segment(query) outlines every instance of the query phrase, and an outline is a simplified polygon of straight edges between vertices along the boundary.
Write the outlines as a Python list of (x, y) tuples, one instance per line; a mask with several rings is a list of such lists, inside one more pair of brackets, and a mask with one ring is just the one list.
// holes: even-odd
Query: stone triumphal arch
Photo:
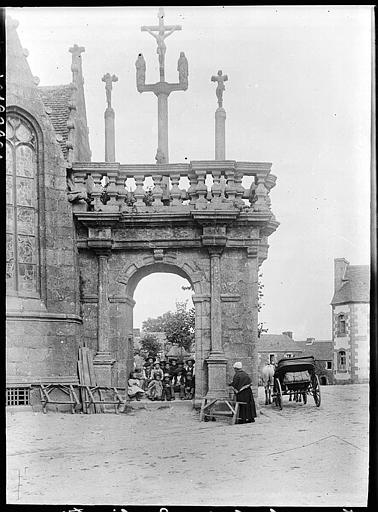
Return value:
[[(194, 161), (187, 164), (123, 165), (116, 163), (75, 163), (72, 167), (76, 190), (90, 191), (91, 203), (78, 201), (73, 205), (77, 231), (83, 312), (83, 332), (88, 345), (97, 352), (94, 361), (99, 381), (104, 384), (124, 385), (132, 366), (133, 356), (133, 295), (138, 282), (152, 272), (172, 272), (185, 278), (193, 285), (195, 310), (196, 396), (225, 394), (233, 362), (240, 359), (255, 378), (253, 384), (257, 385), (257, 329), (258, 269), (268, 252), (267, 238), (278, 226), (270, 208), (269, 191), (275, 183), (275, 177), (270, 174), (271, 164), (224, 161)], [(134, 203), (129, 204), (126, 199), (127, 193), (124, 184), (129, 177), (135, 180)], [(148, 177), (153, 180), (152, 200), (150, 206), (143, 202), (146, 193), (142, 185)], [(251, 177), (253, 185), (246, 190), (242, 185), (242, 177)], [(181, 178), (187, 178), (191, 186), (186, 190), (178, 187)], [(168, 200), (164, 199), (162, 180), (167, 179)], [(105, 198), (102, 184), (105, 176), (109, 180)], [(208, 189), (204, 181), (210, 176), (214, 184)]]

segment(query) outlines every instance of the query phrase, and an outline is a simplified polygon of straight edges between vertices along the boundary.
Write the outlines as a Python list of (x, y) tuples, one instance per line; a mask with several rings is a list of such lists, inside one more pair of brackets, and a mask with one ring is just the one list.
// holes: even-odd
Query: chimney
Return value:
[(307, 338), (306, 341), (306, 345), (312, 345), (315, 340), (315, 338)]
[(292, 339), (293, 339), (293, 332), (291, 331), (284, 331), (286, 332), (282, 332), (282, 334), (287, 336)]
[(349, 262), (344, 258), (338, 258), (334, 259), (334, 290), (335, 292), (341, 287), (343, 278), (344, 278), (346, 271), (347, 267), (349, 266)]

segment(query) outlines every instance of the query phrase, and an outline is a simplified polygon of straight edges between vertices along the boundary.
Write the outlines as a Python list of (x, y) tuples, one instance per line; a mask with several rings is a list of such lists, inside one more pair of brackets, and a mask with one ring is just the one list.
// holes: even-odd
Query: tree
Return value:
[(190, 351), (192, 343), (194, 340), (195, 313), (194, 307), (189, 309), (187, 307), (187, 301), (176, 301), (176, 312), (169, 311), (156, 318), (149, 318), (143, 322), (142, 327), (143, 331), (148, 332), (164, 332), (169, 343), (176, 343), (181, 347), (185, 348), (185, 350)]
[(158, 353), (161, 349), (161, 345), (156, 336), (149, 332), (146, 332), (143, 336), (140, 341), (140, 345), (142, 346), (142, 349), (147, 351), (149, 356), (150, 355), (156, 357)]

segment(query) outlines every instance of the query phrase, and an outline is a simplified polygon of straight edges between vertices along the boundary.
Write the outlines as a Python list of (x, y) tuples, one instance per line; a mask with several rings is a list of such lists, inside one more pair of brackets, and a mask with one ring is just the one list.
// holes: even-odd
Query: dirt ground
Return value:
[(227, 421), (199, 422), (199, 413), (191, 408), (191, 402), (180, 402), (153, 409), (140, 409), (128, 414), (95, 414), (91, 415), (58, 413), (7, 412), (7, 504), (133, 505), (296, 506), (366, 506), (368, 474), (368, 438), (369, 414), (368, 385), (322, 386), (322, 405), (317, 409), (311, 396), (306, 404), (289, 402), (285, 396), (282, 412), (274, 406), (263, 406), (263, 388), (259, 389), (260, 410), (255, 423), (231, 426)]

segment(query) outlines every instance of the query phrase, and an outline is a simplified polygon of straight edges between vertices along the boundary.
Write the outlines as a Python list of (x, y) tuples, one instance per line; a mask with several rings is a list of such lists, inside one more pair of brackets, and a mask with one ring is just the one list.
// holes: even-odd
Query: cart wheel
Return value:
[(276, 377), (276, 393), (275, 402), (278, 407), (282, 410), (282, 391), (280, 382)]
[(321, 396), (319, 380), (317, 375), (314, 376), (312, 387), (313, 385), (313, 395), (316, 406), (319, 407), (321, 403)]
[(303, 403), (306, 404), (307, 402), (307, 394), (305, 391), (302, 395), (303, 399)]

